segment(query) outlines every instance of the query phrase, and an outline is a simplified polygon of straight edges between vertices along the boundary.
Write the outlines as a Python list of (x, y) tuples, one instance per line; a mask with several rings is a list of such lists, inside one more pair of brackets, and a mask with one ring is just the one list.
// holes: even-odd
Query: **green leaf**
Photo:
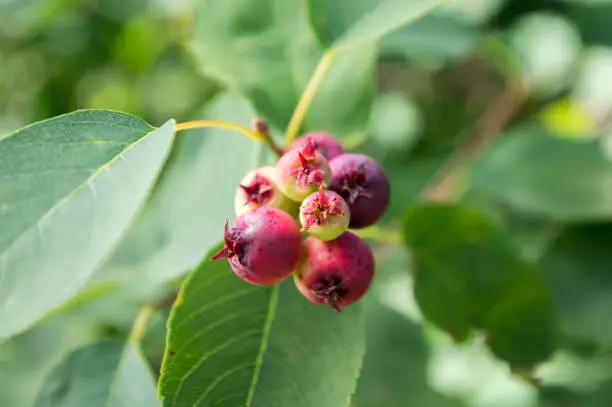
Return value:
[(49, 373), (64, 356), (75, 348), (91, 342), (99, 333), (92, 320), (81, 315), (71, 315), (63, 314), (51, 318), (47, 318), (34, 326), (29, 330), (13, 337), (0, 344), (0, 405), (13, 407), (32, 406), (40, 389)]
[(604, 224), (586, 224), (569, 227), (556, 239), (545, 254), (541, 262), (542, 269), (554, 294), (563, 332), (572, 338), (607, 348), (612, 342), (612, 329), (609, 324), (609, 311), (612, 306), (612, 276), (609, 271), (612, 263), (612, 223)]
[(405, 248), (398, 247), (391, 253), (379, 257), (377, 265), (377, 276), (368, 294), (363, 300), (367, 349), (352, 405), (356, 407), (403, 407), (410, 405), (421, 407), (461, 407), (461, 402), (438, 393), (428, 384), (430, 374), (428, 365), (431, 357), (430, 348), (433, 344), (428, 342), (423, 325), (406, 316), (407, 310), (403, 309), (401, 314), (396, 311), (397, 307), (411, 302), (411, 293), (402, 290), (410, 286), (409, 254)]
[(0, 139), (0, 253), (0, 340), (20, 332), (71, 298), (83, 286), (126, 230), (134, 215), (145, 199), (169, 151), (174, 133), (174, 122), (170, 121), (156, 130), (141, 120), (128, 115), (106, 111), (80, 111), (34, 124)]
[(581, 141), (557, 138), (534, 126), (525, 126), (517, 129), (500, 140), (473, 166), (471, 174), (474, 183), (502, 197), (515, 207), (533, 214), (563, 220), (583, 220), (607, 218), (612, 217), (612, 193), (607, 193), (612, 186), (612, 160), (606, 155), (598, 141)]
[(335, 1), (319, 0), (307, 0), (310, 20), (321, 42), (328, 47), (335, 46), (351, 46), (366, 42), (375, 41), (387, 34), (408, 24), (420, 18), (437, 7), (447, 2), (447, 0), (339, 0)]
[(381, 50), (381, 58), (386, 59), (406, 59), (424, 62), (444, 63), (468, 56), (475, 51), (479, 37), (476, 27), (452, 15), (432, 13), (383, 37), (380, 44)]
[[(556, 347), (556, 322), (551, 298), (544, 281), (537, 269), (519, 256), (505, 233), (484, 215), (466, 207), (448, 204), (431, 204), (412, 207), (404, 217), (404, 235), (413, 255), (415, 270), (414, 285), (415, 297), (424, 316), (458, 340), (465, 340), (473, 329), (485, 330), (489, 336), (489, 345), (496, 354), (510, 363), (513, 368), (529, 369), (548, 358)], [(539, 346), (531, 346), (535, 342)]]
[(392, 279), (396, 275), (408, 273), (408, 261), (405, 250), (396, 250), (389, 258), (377, 265), (378, 276), (374, 281), (368, 295), (363, 300), (365, 317), (367, 349), (353, 402), (360, 407), (380, 406), (393, 407), (404, 407), (408, 401), (415, 402), (427, 387), (426, 368), (429, 354), (427, 344), (420, 326), (383, 304), (381, 299), (386, 293), (383, 289), (397, 282)]
[[(217, 243), (222, 234), (225, 218), (234, 219), (233, 201), (237, 185), (246, 173), (253, 168), (257, 143), (241, 134), (225, 129), (207, 128), (183, 132), (178, 135), (175, 146), (149, 200), (132, 227), (120, 244), (117, 251), (102, 269), (100, 278), (125, 278), (148, 281), (152, 283), (175, 277), (192, 269), (198, 265), (204, 253)], [(240, 96), (224, 94), (215, 98), (203, 111), (201, 119), (227, 120), (248, 126), (254, 115), (249, 105)]]
[(208, 405), (233, 407), (238, 405), (274, 407), (298, 405), (305, 407), (346, 407), (354, 390), (361, 364), (365, 345), (361, 305), (356, 304), (346, 308), (341, 315), (327, 307), (313, 304), (299, 294), (291, 278), (274, 287), (258, 287), (244, 282), (233, 273), (226, 261), (209, 262), (205, 260), (184, 283), (170, 320), (166, 352), (162, 368), (159, 389), (164, 406)]
[(124, 406), (137, 407), (153, 407), (158, 405), (153, 377), (139, 350), (132, 344), (113, 339), (100, 341), (75, 350), (51, 372), (39, 394), (35, 407), (120, 407)]
[[(325, 50), (317, 41), (309, 26), (300, 0), (209, 0), (198, 3), (194, 23), (194, 32), (191, 44), (191, 49), (205, 74), (222, 82), (232, 89), (241, 92), (252, 101), (257, 112), (279, 129), (285, 128), (311, 75)], [(334, 133), (343, 138), (362, 137), (366, 130), (371, 106), (374, 98), (374, 72), (378, 49), (373, 45), (365, 45), (349, 50), (338, 52), (306, 119), (305, 129), (323, 129)]]

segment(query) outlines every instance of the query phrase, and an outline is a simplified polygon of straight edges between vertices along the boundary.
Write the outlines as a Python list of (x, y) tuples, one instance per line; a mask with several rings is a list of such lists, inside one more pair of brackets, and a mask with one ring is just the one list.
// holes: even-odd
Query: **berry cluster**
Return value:
[[(237, 218), (231, 227), (226, 219), (224, 236), (225, 246), (210, 259), (226, 258), (234, 272), (247, 282), (263, 286), (276, 284), (293, 274), (297, 289), (313, 303), (326, 304), (338, 311), (360, 299), (370, 287), (374, 274), (374, 260), (372, 252), (365, 241), (349, 230), (363, 228), (377, 223), (387, 208), (390, 197), (390, 186), (383, 168), (369, 156), (345, 152), (340, 142), (332, 135), (320, 132), (312, 132), (299, 137), (280, 158), (275, 166), (262, 167), (249, 172), (238, 186), (235, 197), (235, 210)], [(303, 240), (302, 231), (307, 235)]]

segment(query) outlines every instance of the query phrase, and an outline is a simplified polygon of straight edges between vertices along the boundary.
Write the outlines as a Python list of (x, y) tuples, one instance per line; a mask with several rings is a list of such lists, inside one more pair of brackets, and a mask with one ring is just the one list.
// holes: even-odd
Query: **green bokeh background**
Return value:
[[(382, 224), (398, 228), (401, 217), (455, 150), (474, 133), (492, 131), (493, 142), (467, 168), (469, 174), (454, 186), (458, 200), (490, 216), (525, 259), (537, 265), (552, 293), (562, 332), (561, 345), (549, 360), (538, 367), (539, 389), (509, 371), (508, 365), (493, 356), (479, 336), (458, 344), (425, 318), (414, 297), (411, 253), (392, 245), (374, 243), (379, 269), (373, 290), (365, 299), (368, 352), (352, 407), (607, 407), (612, 405), (612, 273), (612, 51), (612, 0), (459, 0), (381, 39), (373, 86), (360, 83), (369, 53), (353, 56), (356, 88), (339, 88), (331, 79), (321, 90), (327, 105), (316, 101), (306, 126), (324, 124), (342, 133), (343, 140), (379, 160), (389, 172), (394, 196)], [(29, 123), (79, 109), (100, 108), (130, 112), (157, 126), (174, 117), (178, 122), (204, 117), (232, 119), (247, 125), (254, 114), (267, 114), (279, 135), (299, 96), (294, 89), (305, 84), (321, 49), (297, 41), (286, 46), (304, 65), (291, 83), (276, 82), (269, 72), (257, 72), (251, 53), (233, 50), (229, 40), (216, 47), (190, 46), (197, 0), (0, 0), (0, 134), (6, 134)], [(143, 299), (163, 298), (183, 272), (198, 263), (197, 243), (189, 239), (168, 244), (170, 223), (189, 229), (193, 219), (160, 219), (173, 205), (163, 196), (152, 201), (113, 258), (100, 271), (80, 298), (20, 335), (0, 345), (0, 407), (31, 407), (49, 370), (71, 350), (100, 337), (125, 337)], [(170, 160), (171, 170), (161, 176), (159, 187), (171, 195), (200, 182), (197, 175), (217, 169), (216, 154), (221, 149), (253, 159), (259, 152), (223, 139), (225, 132), (208, 134), (219, 139), (204, 142), (194, 135), (178, 141)], [(234, 180), (249, 168), (241, 168), (236, 168), (219, 189), (185, 196), (185, 213), (194, 214), (217, 194), (230, 203)], [(165, 313), (155, 318), (143, 345), (150, 363), (157, 371), (164, 350)], [(206, 242), (202, 254), (219, 238), (226, 208), (212, 208), (210, 217), (196, 222)], [(490, 112), (519, 83), (523, 84), (520, 108), (506, 120)], [(269, 10), (253, 10), (243, 23), (248, 35), (257, 35), (274, 17)], [(264, 85), (278, 87), (276, 94), (288, 102), (270, 107), (262, 92), (244, 85), (258, 77)], [(239, 66), (249, 67), (239, 81), (224, 76), (224, 66)], [(216, 28), (207, 26), (196, 31), (213, 42)], [(177, 244), (183, 248), (180, 267), (173, 264)], [(207, 62), (202, 53), (218, 52), (218, 59)], [(208, 189), (215, 188), (211, 180), (200, 180)], [(501, 116), (513, 107), (502, 104)], [(369, 1), (354, 0), (356, 9)], [(273, 53), (265, 58), (291, 58)], [(252, 103), (235, 94), (239, 89)], [(340, 8), (335, 13), (351, 13)]]

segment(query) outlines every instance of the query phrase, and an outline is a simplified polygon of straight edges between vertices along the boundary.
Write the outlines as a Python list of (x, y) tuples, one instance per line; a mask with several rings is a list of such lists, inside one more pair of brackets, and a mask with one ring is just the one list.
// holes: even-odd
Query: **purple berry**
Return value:
[(363, 228), (377, 223), (383, 215), (389, 205), (390, 197), (390, 185), (385, 172), (381, 165), (369, 156), (349, 153), (341, 155), (330, 161), (330, 167), (333, 175), (330, 188), (342, 196), (348, 204), (351, 213), (350, 228)]
[(224, 236), (225, 246), (219, 252), (212, 256), (211, 260), (227, 258), (233, 271), (244, 280), (253, 284), (265, 286), (277, 283), (287, 278), (296, 267), (300, 259), (302, 239), (298, 224), (289, 214), (277, 208), (261, 207), (244, 213), (237, 218), (231, 228), (226, 219)]
[(310, 234), (322, 240), (331, 240), (335, 239), (343, 233), (348, 227), (350, 219), (350, 211), (348, 206), (342, 197), (333, 191), (322, 189), (308, 196), (303, 202), (300, 207), (299, 218), (302, 225), (302, 231), (306, 231)]
[(274, 179), (275, 175), (275, 167), (267, 166), (250, 171), (243, 179), (240, 183), (235, 193), (234, 206), (236, 215), (240, 215), (245, 212), (262, 206), (278, 208), (290, 213), (297, 213), (296, 203), (287, 198), (278, 188)]
[(327, 161), (322, 154), (317, 151), (312, 143), (309, 143), (300, 148), (291, 150), (284, 154), (278, 161), (276, 165), (276, 175), (277, 185), (285, 195), (296, 202), (300, 202), (309, 195), (318, 190), (321, 185), (325, 185), (329, 183), (331, 179), (331, 172)]
[(342, 308), (360, 300), (372, 284), (375, 268), (373, 254), (366, 242), (354, 234), (347, 231), (334, 240), (324, 241), (311, 236), (304, 241), (305, 252), (298, 268), (294, 274), (294, 280), (299, 291), (312, 302), (318, 304), (327, 304), (340, 313)]
[(290, 149), (300, 148), (306, 145), (310, 142), (314, 143), (315, 148), (328, 160), (330, 160), (340, 155), (345, 153), (344, 147), (337, 139), (337, 138), (330, 134), (325, 132), (309, 132), (296, 139), (291, 145)]

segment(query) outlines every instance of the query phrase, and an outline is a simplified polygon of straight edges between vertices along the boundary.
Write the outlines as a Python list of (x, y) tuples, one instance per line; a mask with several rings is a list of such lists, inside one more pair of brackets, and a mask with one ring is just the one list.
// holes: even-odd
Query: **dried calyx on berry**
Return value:
[(377, 223), (386, 211), (390, 200), (390, 185), (385, 172), (378, 162), (366, 155), (349, 153), (338, 156), (329, 162), (333, 175), (330, 189), (336, 192), (344, 198), (350, 209), (351, 213), (350, 228), (363, 228)]
[(329, 241), (324, 241), (310, 235), (304, 242), (304, 252), (298, 268), (294, 274), (294, 281), (299, 291), (312, 302), (318, 304), (327, 304), (340, 313), (341, 308), (349, 305), (361, 299), (368, 290), (373, 280), (375, 267), (373, 254), (366, 242), (347, 230), (336, 239)]
[(226, 219), (224, 238), (225, 243), (223, 248), (210, 258), (213, 260), (226, 258), (234, 272), (245, 281), (258, 285), (271, 285), (286, 279), (296, 267), (300, 259), (302, 239), (299, 227), (294, 219), (287, 213), (277, 208), (262, 207), (246, 212), (239, 216), (231, 227)]
[(348, 227), (350, 219), (350, 211), (348, 205), (340, 195), (333, 191), (325, 190), (321, 187), (320, 190), (308, 196), (303, 202), (300, 207), (299, 218), (302, 225), (302, 231), (306, 231), (310, 234), (322, 240), (333, 240), (342, 234)]
[(327, 161), (323, 155), (317, 151), (313, 143), (308, 143), (302, 147), (291, 150), (283, 155), (276, 164), (276, 178), (278, 182), (278, 186), (284, 194), (294, 201), (300, 202), (309, 195), (318, 190), (321, 185), (327, 185), (331, 179), (331, 171)]
[(298, 138), (291, 144), (290, 149), (300, 148), (310, 143), (328, 160), (330, 160), (340, 155), (345, 153), (344, 147), (342, 145), (334, 136), (325, 132), (318, 131), (307, 133)]
[(295, 215), (298, 209), (296, 203), (286, 197), (277, 186), (275, 179), (276, 172), (274, 167), (270, 166), (265, 166), (251, 171), (246, 175), (240, 183), (235, 193), (234, 208), (237, 216), (247, 211), (261, 207), (275, 207)]

